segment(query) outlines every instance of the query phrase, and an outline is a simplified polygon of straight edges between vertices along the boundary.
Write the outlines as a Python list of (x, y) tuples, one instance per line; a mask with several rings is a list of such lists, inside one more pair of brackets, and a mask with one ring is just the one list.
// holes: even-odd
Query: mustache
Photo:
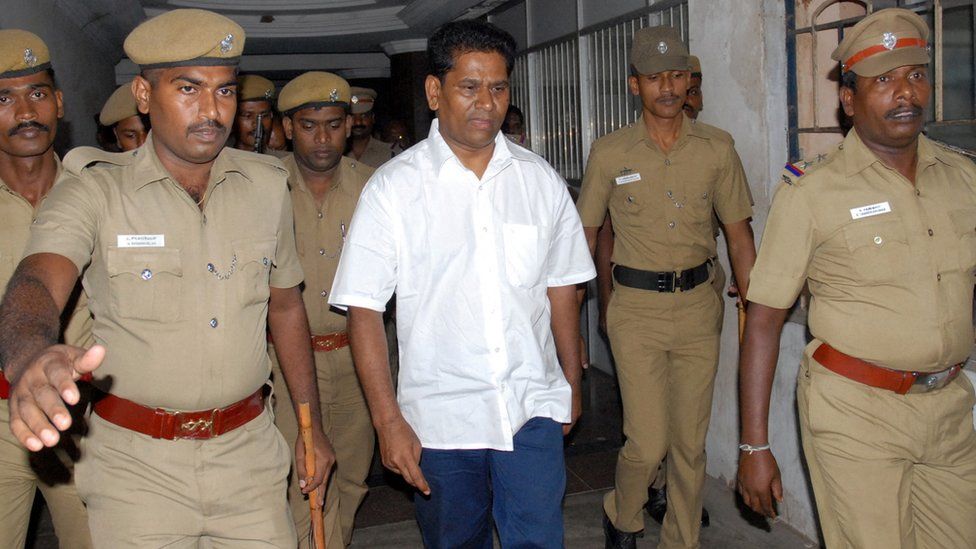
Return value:
[(13, 136), (18, 133), (25, 130), (34, 129), (46, 132), (50, 132), (50, 127), (41, 123), (33, 121), (27, 121), (19, 124), (13, 128), (8, 132), (8, 136)]
[(885, 114), (885, 119), (892, 119), (897, 116), (905, 114), (910, 114), (917, 117), (922, 115), (924, 111), (922, 107), (917, 105), (910, 105), (912, 106), (900, 107), (896, 108), (889, 111)]
[(216, 120), (206, 120), (206, 121), (193, 125), (187, 128), (187, 135), (205, 129), (215, 129), (223, 132), (227, 131), (225, 125), (220, 122)]

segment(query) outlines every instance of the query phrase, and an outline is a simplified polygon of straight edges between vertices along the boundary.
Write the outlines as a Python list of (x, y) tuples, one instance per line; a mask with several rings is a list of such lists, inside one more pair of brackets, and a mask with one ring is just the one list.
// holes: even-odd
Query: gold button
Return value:
[(875, 244), (879, 245), (883, 243), (883, 238), (880, 236), (875, 236), (873, 240)]

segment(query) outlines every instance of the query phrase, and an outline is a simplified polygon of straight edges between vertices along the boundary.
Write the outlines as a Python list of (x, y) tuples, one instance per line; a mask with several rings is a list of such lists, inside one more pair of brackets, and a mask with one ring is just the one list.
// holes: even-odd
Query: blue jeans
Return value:
[(514, 435), (514, 451), (479, 450), (450, 450), (422, 449), (420, 466), (432, 492), (428, 498), (418, 493), (414, 498), (415, 508), (425, 547), (429, 549), (491, 549), (493, 518), (503, 548), (563, 548), (563, 529), (562, 504), (566, 481), (563, 448), (562, 425), (548, 418), (537, 417), (530, 420)]

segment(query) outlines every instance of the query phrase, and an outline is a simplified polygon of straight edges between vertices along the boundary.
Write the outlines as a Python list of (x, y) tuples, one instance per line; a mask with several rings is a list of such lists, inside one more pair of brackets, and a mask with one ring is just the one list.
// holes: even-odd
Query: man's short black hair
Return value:
[(856, 92), (857, 74), (851, 71), (844, 71), (841, 75), (841, 87), (849, 88), (852, 92)]
[(456, 58), (463, 54), (471, 52), (491, 52), (500, 54), (505, 59), (507, 74), (511, 74), (514, 66), (517, 43), (509, 33), (489, 23), (473, 20), (464, 20), (447, 23), (438, 28), (428, 41), (428, 58), (429, 68), (428, 73), (443, 81), (445, 74), (453, 69)]

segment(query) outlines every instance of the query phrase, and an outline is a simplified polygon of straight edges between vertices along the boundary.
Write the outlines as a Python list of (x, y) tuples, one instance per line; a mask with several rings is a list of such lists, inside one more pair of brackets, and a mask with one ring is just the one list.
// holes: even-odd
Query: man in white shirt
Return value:
[[(428, 41), (430, 69), (425, 85), (429, 106), (439, 114), (427, 139), (382, 166), (368, 182), (356, 210), (332, 290), (330, 303), (348, 307), (352, 351), (379, 439), (383, 463), (424, 494), (415, 498), (417, 516), (426, 547), (491, 547), (492, 515), (503, 546), (563, 547), (561, 502), (566, 484), (562, 440), (580, 414), (580, 363), (576, 285), (596, 277), (578, 217), (562, 178), (540, 157), (506, 140), (499, 131), (509, 103), (509, 81), (516, 45), (512, 36), (486, 23), (462, 21), (441, 26)], [(398, 400), (393, 394), (381, 314), (395, 289), (401, 359)]]

